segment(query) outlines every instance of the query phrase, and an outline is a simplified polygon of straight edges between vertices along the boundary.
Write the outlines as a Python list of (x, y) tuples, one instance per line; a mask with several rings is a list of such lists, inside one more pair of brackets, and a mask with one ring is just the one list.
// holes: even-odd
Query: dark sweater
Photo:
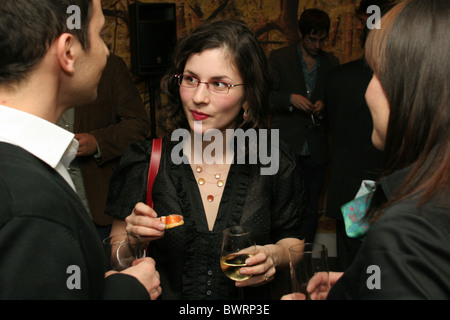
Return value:
[[(150, 299), (147, 291), (135, 278), (125, 275), (114, 275), (105, 279), (104, 254), (100, 240), (95, 228), (76, 193), (56, 171), (43, 162), (21, 148), (5, 143), (0, 144), (0, 299)], [(79, 284), (79, 288), (70, 289), (73, 284)]]

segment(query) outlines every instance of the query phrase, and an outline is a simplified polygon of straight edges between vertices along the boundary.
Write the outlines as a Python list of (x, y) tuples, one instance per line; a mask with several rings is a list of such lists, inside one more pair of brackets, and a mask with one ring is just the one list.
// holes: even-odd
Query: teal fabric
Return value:
[(364, 240), (366, 234), (369, 229), (369, 223), (363, 219), (370, 205), (371, 200), (374, 192), (376, 188), (375, 182), (368, 180), (364, 180), (354, 200), (347, 203), (341, 207), (347, 235), (351, 238), (357, 238), (361, 240)]

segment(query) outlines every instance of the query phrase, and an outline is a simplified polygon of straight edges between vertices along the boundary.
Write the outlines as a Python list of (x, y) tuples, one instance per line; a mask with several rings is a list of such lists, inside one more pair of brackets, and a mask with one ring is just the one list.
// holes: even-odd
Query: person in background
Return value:
[[(288, 247), (302, 242), (300, 230), (303, 188), (294, 157), (270, 137), (266, 146), (260, 142), (235, 143), (235, 148), (230, 148), (226, 130), (241, 129), (247, 133), (263, 134), (270, 106), (270, 75), (266, 57), (253, 31), (243, 22), (231, 19), (204, 24), (178, 42), (172, 66), (162, 80), (162, 91), (168, 96), (168, 104), (162, 107), (161, 113), (163, 129), (167, 136), (163, 139), (160, 167), (153, 186), (153, 209), (145, 204), (150, 157), (153, 151), (151, 141), (132, 144), (122, 158), (120, 165), (112, 177), (106, 212), (116, 218), (111, 233), (128, 231), (150, 239), (148, 254), (157, 261), (163, 289), (161, 299), (235, 299), (242, 288), (244, 298), (270, 299), (272, 293), (270, 284), (277, 272), (289, 266)], [(235, 282), (225, 276), (220, 267), (220, 260), (223, 230), (236, 225), (250, 226), (257, 245), (257, 252), (246, 260), (247, 267), (239, 269), (241, 274), (252, 275), (249, 279)], [(264, 166), (259, 159), (253, 162), (240, 158), (238, 150), (258, 151), (267, 146), (270, 150), (264, 151), (277, 152), (279, 167), (268, 174), (260, 173)], [(184, 224), (167, 230), (158, 217), (178, 214), (184, 216)], [(204, 135), (213, 130), (216, 134), (214, 139), (223, 139), (223, 149), (215, 149), (215, 159), (207, 159), (213, 143)], [(187, 137), (180, 142), (178, 138), (172, 141), (176, 129), (177, 134), (181, 132)], [(197, 134), (201, 141), (195, 142)]]
[[(97, 87), (109, 53), (101, 37), (101, 32), (105, 21), (100, 0), (3, 0), (0, 11), (0, 139), (0, 299), (156, 299), (161, 293), (159, 276), (153, 259), (145, 258), (121, 272), (110, 272), (105, 274), (105, 255), (95, 227), (76, 192), (75, 187), (66, 168), (77, 152), (78, 143), (73, 134), (56, 125), (63, 112), (73, 106), (89, 104), (97, 98)], [(81, 29), (69, 29), (66, 22), (69, 17), (66, 10), (73, 4), (80, 9)]]
[[(365, 95), (373, 120), (372, 143), (383, 152), (383, 172), (369, 203), (365, 218), (369, 225), (365, 239), (352, 263), (344, 273), (330, 273), (331, 291), (319, 293), (329, 299), (450, 299), (450, 176), (450, 71), (448, 26), (450, 22), (450, 2), (446, 0), (405, 0), (398, 4), (381, 19), (381, 29), (371, 29), (366, 44), (366, 58), (374, 73)], [(318, 276), (308, 284), (308, 291), (313, 292), (322, 282), (322, 277)], [(296, 298), (300, 296), (287, 295), (283, 299)]]
[(58, 125), (74, 133), (79, 145), (77, 156), (70, 164), (69, 171), (78, 193), (97, 228), (101, 239), (106, 238), (110, 233), (112, 218), (104, 213), (106, 204), (110, 178), (119, 161), (121, 156), (126, 148), (131, 142), (144, 140), (148, 137), (150, 130), (150, 122), (141, 98), (124, 62), (120, 57), (114, 54), (110, 54), (98, 86), (98, 98), (92, 103), (67, 110), (63, 114)]
[[(365, 93), (373, 73), (363, 57), (359, 59), (339, 66), (330, 72), (326, 87), (324, 116), (330, 136), (331, 151), (326, 203), (326, 215), (336, 220), (337, 271), (344, 271), (352, 261), (361, 244), (361, 240), (349, 237), (346, 233), (345, 224), (341, 210), (341, 206), (355, 198), (363, 180), (375, 180), (380, 172), (382, 152), (373, 146), (371, 138), (373, 128), (371, 115), (365, 100)], [(383, 15), (391, 5), (391, 0), (362, 0), (356, 12), (358, 19), (357, 29), (360, 33), (363, 47), (368, 34), (367, 20), (369, 16), (366, 10), (373, 5), (377, 5)]]
[(271, 129), (279, 129), (280, 139), (293, 149), (297, 157), (298, 163), (304, 177), (306, 193), (306, 208), (304, 213), (302, 230), (305, 236), (306, 242), (314, 242), (318, 220), (319, 199), (322, 193), (325, 180), (326, 167), (328, 160), (328, 139), (321, 120), (324, 103), (324, 90), (328, 72), (339, 64), (338, 58), (322, 50), (328, 36), (330, 27), (330, 20), (328, 14), (321, 10), (315, 9), (307, 9), (302, 14), (298, 23), (298, 32), (300, 40), (297, 44), (292, 45), (275, 50), (268, 57), (273, 74), (274, 82), (272, 100), (272, 108), (273, 116), (271, 122)]

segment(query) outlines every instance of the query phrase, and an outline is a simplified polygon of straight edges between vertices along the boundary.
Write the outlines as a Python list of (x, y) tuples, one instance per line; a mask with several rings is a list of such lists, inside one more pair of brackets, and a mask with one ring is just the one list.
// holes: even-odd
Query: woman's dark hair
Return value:
[(244, 122), (243, 117), (243, 108), (235, 120), (235, 129), (261, 128), (266, 127), (266, 123), (269, 112), (270, 102), (271, 80), (267, 60), (265, 54), (252, 30), (244, 22), (234, 19), (229, 19), (212, 22), (204, 23), (190, 34), (180, 39), (175, 50), (172, 65), (161, 81), (162, 93), (167, 97), (168, 101), (161, 109), (160, 116), (160, 125), (166, 135), (170, 135), (174, 130), (179, 128), (190, 129), (180, 101), (179, 88), (175, 75), (183, 73), (186, 62), (190, 56), (208, 49), (223, 48), (231, 58), (243, 80), (244, 86), (244, 100), (246, 104), (248, 116)]
[[(88, 35), (89, 25), (92, 13), (92, 0), (1, 0), (0, 11), (0, 84), (7, 84), (16, 83), (24, 79), (31, 70), (42, 60), (49, 48), (52, 42), (56, 39), (63, 33), (69, 33), (74, 35), (78, 39), (85, 50), (89, 49), (89, 39)], [(81, 14), (81, 28), (72, 30), (67, 28), (67, 21), (72, 13), (67, 13), (68, 7), (72, 5), (76, 5), (80, 8)]]
[(450, 22), (450, 2), (446, 0), (406, 0), (397, 5), (381, 19), (381, 30), (374, 29), (370, 32), (366, 45), (366, 59), (380, 81), (385, 92), (390, 106), (390, 113), (384, 151), (384, 176), (404, 168), (410, 168), (408, 176), (389, 201), (382, 197), (379, 190), (372, 203), (370, 215), (379, 214), (385, 208), (404, 199), (420, 195), (419, 207), (436, 195), (444, 195), (447, 202), (450, 194), (450, 62), (448, 54), (450, 50), (450, 38), (447, 33)]

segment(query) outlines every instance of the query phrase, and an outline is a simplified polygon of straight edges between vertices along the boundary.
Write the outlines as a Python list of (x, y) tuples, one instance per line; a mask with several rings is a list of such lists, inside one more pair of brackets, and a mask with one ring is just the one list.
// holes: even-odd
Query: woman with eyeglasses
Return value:
[[(154, 258), (161, 276), (162, 299), (237, 299), (239, 288), (244, 288), (244, 298), (271, 299), (270, 284), (278, 271), (289, 266), (288, 247), (302, 243), (300, 229), (302, 206), (298, 196), (304, 192), (294, 158), (270, 137), (262, 144), (261, 139), (267, 121), (271, 84), (266, 57), (254, 34), (245, 23), (233, 19), (204, 24), (179, 41), (174, 54), (173, 64), (161, 81), (162, 90), (168, 101), (160, 110), (161, 127), (165, 133), (159, 171), (153, 187), (154, 209), (144, 204), (147, 185), (147, 175), (151, 151), (151, 141), (132, 144), (112, 178), (107, 213), (116, 218), (111, 234), (125, 231), (138, 234), (149, 241), (148, 255)], [(240, 274), (251, 275), (249, 279), (235, 282), (226, 277), (219, 266), (223, 229), (238, 225), (251, 227), (257, 247), (256, 253), (245, 261), (247, 266), (240, 269)], [(277, 155), (278, 168), (271, 174), (262, 174), (261, 170), (268, 163), (249, 161), (255, 150)], [(184, 224), (167, 230), (157, 217), (180, 213), (184, 218)], [(226, 133), (231, 130), (252, 135), (244, 144), (235, 141), (233, 149)], [(172, 133), (181, 130), (191, 139), (174, 141)], [(237, 157), (238, 150), (244, 148), (244, 160)], [(182, 155), (173, 151), (183, 143)], [(215, 133), (212, 141), (207, 138), (208, 132)], [(174, 159), (180, 157), (185, 161), (178, 163)], [(257, 133), (258, 142), (251, 138)]]

